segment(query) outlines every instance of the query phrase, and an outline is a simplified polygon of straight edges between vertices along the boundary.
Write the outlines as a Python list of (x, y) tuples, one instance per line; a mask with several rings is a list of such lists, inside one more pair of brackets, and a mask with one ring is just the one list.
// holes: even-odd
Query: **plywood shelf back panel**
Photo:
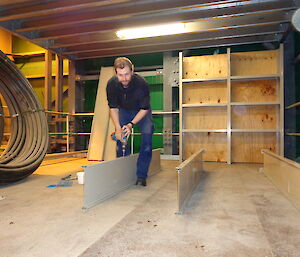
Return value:
[(278, 108), (277, 106), (233, 106), (231, 114), (232, 114), (232, 128), (235, 129), (277, 129), (277, 120), (278, 116), (277, 112)]
[(279, 54), (278, 50), (270, 50), (266, 51), (245, 52), (235, 53), (231, 53), (231, 76), (243, 76), (260, 75), (277, 74), (279, 73), (278, 60)]
[(194, 82), (183, 86), (183, 104), (210, 104), (227, 103), (227, 93), (226, 82), (204, 82), (206, 83), (198, 82)]
[(227, 127), (227, 110), (226, 106), (224, 107), (200, 107), (202, 108), (194, 107), (184, 109), (183, 113), (184, 117), (184, 128), (187, 129), (226, 129)]
[(183, 153), (185, 159), (189, 158), (190, 156), (201, 148), (205, 149), (207, 151), (203, 155), (203, 160), (208, 161), (214, 161), (223, 162), (227, 161), (227, 137), (226, 133), (216, 133), (209, 132), (205, 133), (189, 133), (184, 135), (185, 145)]
[(228, 76), (227, 54), (219, 54), (217, 55), (210, 55), (200, 56), (184, 57), (183, 60), (183, 79), (187, 79), (198, 78), (202, 79), (217, 78), (222, 78)]
[(274, 102), (278, 101), (278, 93), (276, 89), (276, 80), (253, 80), (251, 81), (238, 81), (232, 82), (231, 93), (231, 101), (234, 102)]
[(277, 152), (277, 144), (276, 142), (277, 138), (276, 133), (234, 133), (232, 136), (232, 162), (246, 162), (263, 163), (263, 157), (261, 151), (263, 149), (268, 149), (273, 152)]

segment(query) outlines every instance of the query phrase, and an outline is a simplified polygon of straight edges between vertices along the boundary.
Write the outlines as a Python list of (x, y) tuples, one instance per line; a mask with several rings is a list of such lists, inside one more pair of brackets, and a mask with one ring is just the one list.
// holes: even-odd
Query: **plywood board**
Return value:
[[(102, 67), (101, 69), (99, 81), (95, 106), (93, 122), (92, 125), (90, 138), (87, 158), (90, 160), (104, 160), (104, 151), (107, 139), (110, 142), (110, 135), (108, 132), (109, 119), (110, 119), (109, 113), (109, 109), (106, 96), (106, 86), (108, 81), (114, 74), (114, 67)], [(106, 156), (111, 156), (116, 153), (115, 149), (114, 152), (106, 153)]]
[(253, 80), (249, 81), (241, 81), (231, 82), (232, 87), (231, 88), (231, 101), (234, 102), (274, 102), (278, 101), (278, 92), (276, 92), (276, 80)]
[(219, 54), (217, 55), (196, 56), (188, 57), (184, 57), (183, 60), (183, 77), (184, 79), (197, 78), (205, 79), (212, 78), (222, 78), (227, 77), (228, 73), (227, 56), (227, 54)]
[(227, 103), (227, 87), (226, 82), (195, 82), (193, 83), (189, 83), (184, 85), (183, 88), (183, 104), (210, 104)]
[[(134, 184), (136, 180), (136, 165), (138, 154), (136, 154), (123, 157), (121, 157), (114, 160), (101, 162), (96, 164), (84, 167), (84, 197), (83, 208), (85, 209), (90, 208), (98, 204), (128, 188)], [(161, 149), (157, 149), (152, 152), (153, 157), (149, 169), (149, 175), (154, 174), (160, 170), (160, 155)]]
[(294, 162), (288, 159), (275, 154), (268, 151), (263, 151), (264, 163), (264, 172), (271, 181), (300, 211), (300, 167), (299, 163)]
[(187, 159), (196, 152), (200, 149), (205, 149), (205, 153), (203, 155), (203, 160), (208, 161), (223, 161), (223, 162), (227, 161), (227, 133), (218, 133), (208, 132), (206, 133), (184, 133), (184, 137), (183, 154), (185, 160)]
[(273, 152), (277, 152), (276, 143), (277, 138), (275, 133), (232, 133), (232, 162), (242, 162), (259, 163), (263, 163), (263, 157), (261, 153), (261, 149), (268, 149)]
[(184, 108), (183, 114), (184, 116), (184, 128), (187, 129), (226, 129), (227, 127), (227, 108), (226, 106), (224, 107), (208, 107)]
[(200, 180), (201, 173), (203, 170), (203, 155), (204, 149), (201, 149), (194, 154), (187, 160), (183, 162), (180, 166), (176, 168), (177, 170), (177, 175), (178, 187), (177, 185), (178, 210), (177, 212), (181, 214), (184, 210), (184, 208), (193, 192), (194, 189), (198, 184)]
[(116, 155), (117, 145), (116, 141), (115, 141), (111, 138), (111, 134), (115, 131), (114, 123), (113, 123), (112, 119), (109, 119), (109, 126), (108, 124), (106, 139), (104, 149), (103, 160), (107, 161), (116, 159)]
[(232, 128), (235, 129), (277, 129), (278, 107), (277, 106), (232, 106)]
[(271, 50), (267, 51), (246, 52), (236, 53), (231, 53), (231, 76), (243, 76), (266, 75), (275, 74), (279, 73), (278, 63), (278, 50)]

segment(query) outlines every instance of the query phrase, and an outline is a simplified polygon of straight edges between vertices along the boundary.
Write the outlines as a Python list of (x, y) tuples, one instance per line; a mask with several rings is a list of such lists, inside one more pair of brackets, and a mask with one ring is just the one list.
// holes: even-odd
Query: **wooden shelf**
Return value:
[[(45, 78), (45, 74), (38, 74), (36, 75), (30, 75), (24, 76), (28, 79), (40, 79)], [(65, 72), (63, 75), (64, 76), (68, 76), (68, 73)], [(52, 76), (53, 77), (54, 77), (57, 75), (53, 73)]]
[(223, 54), (183, 57), (183, 53), (179, 53), (180, 99), (180, 159), (185, 160), (201, 148), (207, 149), (202, 160), (207, 161), (245, 162), (262, 163), (261, 149), (265, 148), (282, 154), (284, 144), (283, 121), (283, 44), (280, 49), (272, 50), (231, 53), (230, 48), (227, 48), (227, 53)]
[[(229, 79), (231, 79), (233, 81), (237, 81), (260, 80), (264, 80), (277, 79), (281, 76), (278, 74), (269, 74), (265, 75), (241, 76), (230, 76)], [(182, 79), (182, 83), (201, 82), (208, 82), (213, 81), (211, 82), (218, 81), (225, 81), (229, 78), (225, 77), (219, 77), (221, 78), (215, 77), (217, 78), (198, 78), (186, 79)]]
[(286, 133), (287, 136), (300, 136), (300, 133)]
[(245, 81), (252, 80), (263, 80), (276, 79), (280, 78), (280, 75), (278, 74), (269, 74), (267, 75), (263, 75), (247, 76), (231, 76), (230, 79), (234, 81), (243, 81), (247, 80)]
[(247, 133), (275, 133), (280, 132), (280, 130), (274, 129), (231, 129), (231, 132), (236, 133), (242, 133), (240, 132)]
[(222, 81), (226, 81), (227, 79), (227, 77), (222, 77), (220, 78), (205, 78), (207, 79), (201, 78), (186, 79), (182, 79), (182, 83), (200, 82), (209, 82)]
[(285, 108), (285, 109), (289, 109), (294, 108), (298, 106), (300, 106), (300, 102), (296, 102), (298, 103), (295, 103), (286, 107)]
[(191, 107), (226, 107), (227, 105), (226, 103), (222, 104), (221, 104), (215, 103), (217, 104), (182, 104), (182, 107), (186, 108)]
[(230, 104), (233, 106), (240, 106), (240, 105), (244, 106), (248, 105), (246, 106), (252, 106), (267, 105), (280, 105), (280, 103), (278, 102), (234, 102)]
[(152, 111), (152, 114), (155, 115), (164, 115), (175, 114), (179, 114), (179, 111)]
[(182, 129), (182, 132), (187, 133), (206, 133), (210, 132), (225, 133), (227, 132), (227, 129)]

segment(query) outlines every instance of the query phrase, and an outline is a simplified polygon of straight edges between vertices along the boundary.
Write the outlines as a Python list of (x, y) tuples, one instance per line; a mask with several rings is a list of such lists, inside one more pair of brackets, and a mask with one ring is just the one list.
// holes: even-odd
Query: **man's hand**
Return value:
[(121, 129), (119, 129), (115, 131), (115, 133), (117, 140), (122, 141), (123, 139), (123, 130)]
[(122, 129), (126, 137), (128, 137), (131, 133), (132, 129), (132, 125), (133, 124), (129, 123), (128, 124), (123, 126)]

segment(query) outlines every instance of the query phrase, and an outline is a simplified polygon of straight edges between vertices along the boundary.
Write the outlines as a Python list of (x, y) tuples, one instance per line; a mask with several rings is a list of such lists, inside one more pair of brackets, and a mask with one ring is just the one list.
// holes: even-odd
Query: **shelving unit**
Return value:
[(205, 148), (204, 161), (218, 161), (230, 163), (235, 162), (249, 162), (262, 163), (261, 149), (267, 149), (283, 156), (283, 47), (277, 50), (232, 53), (228, 47), (226, 54), (185, 57), (179, 52), (179, 90), (180, 112), (180, 160), (184, 160), (201, 148)]

